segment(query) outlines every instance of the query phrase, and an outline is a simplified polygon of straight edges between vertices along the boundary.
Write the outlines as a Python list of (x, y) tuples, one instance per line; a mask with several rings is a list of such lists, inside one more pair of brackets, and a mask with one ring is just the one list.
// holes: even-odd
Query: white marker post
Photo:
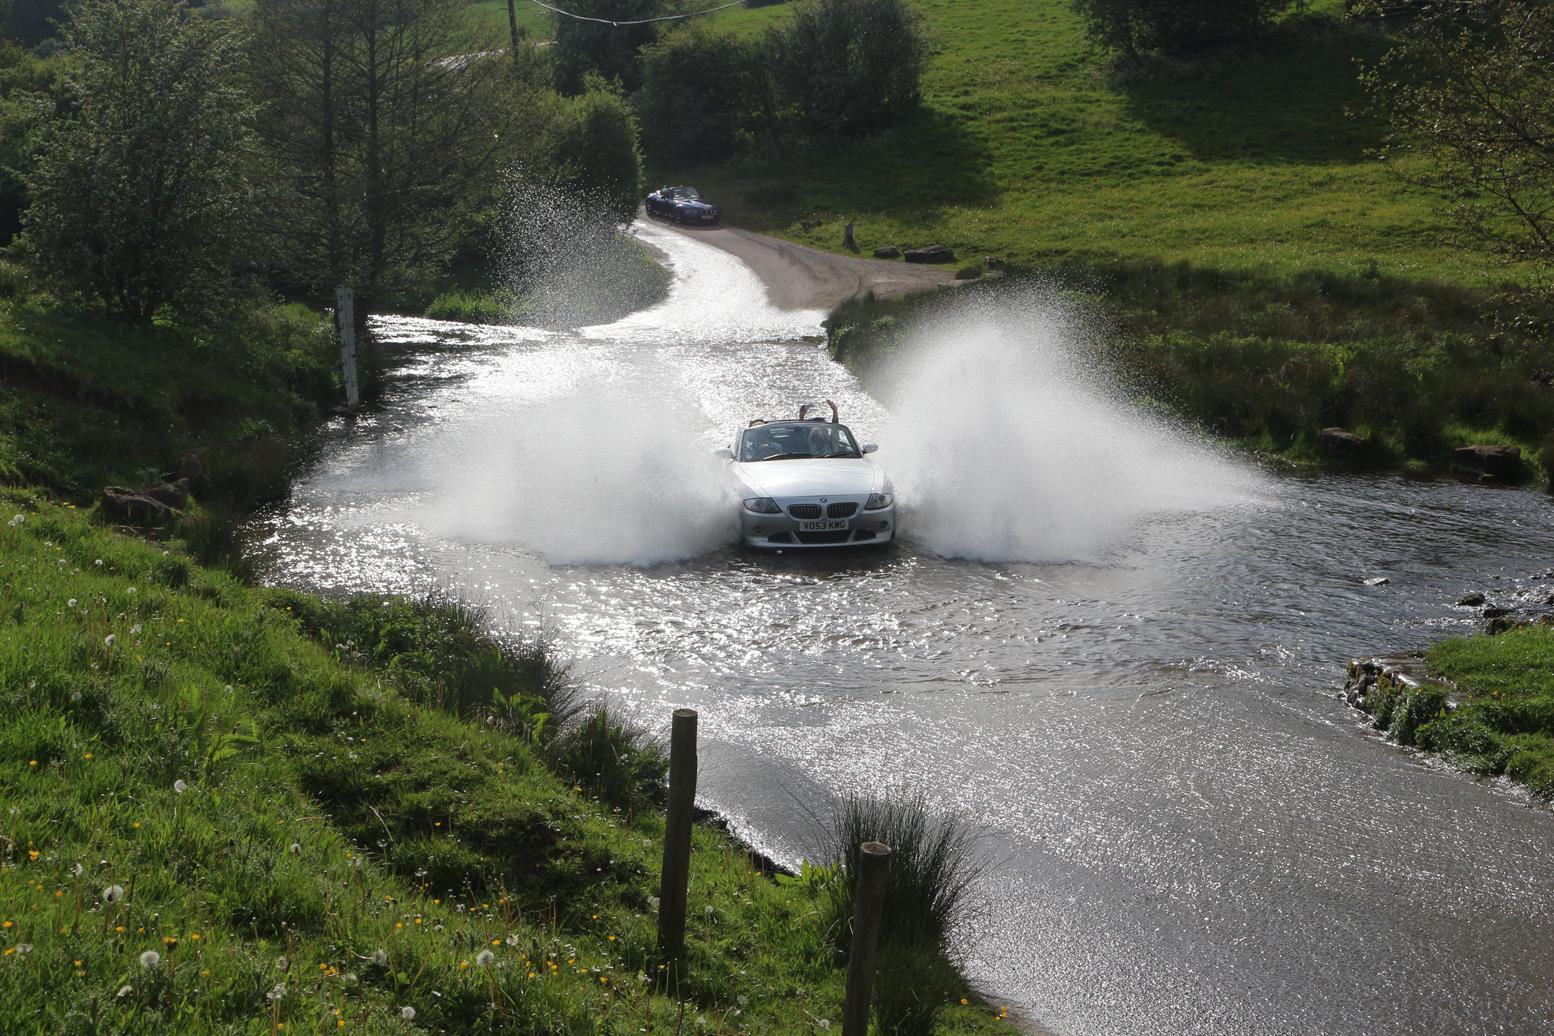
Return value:
[(337, 317), (340, 337), (346, 398), (348, 408), (354, 411), (360, 406), (359, 384), (357, 376), (353, 297), (350, 287), (341, 287), (338, 291)]

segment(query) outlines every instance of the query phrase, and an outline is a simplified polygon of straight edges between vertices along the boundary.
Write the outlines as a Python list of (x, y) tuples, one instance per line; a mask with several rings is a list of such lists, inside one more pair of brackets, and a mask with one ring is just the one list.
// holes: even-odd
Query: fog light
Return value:
[(879, 527), (880, 531), (887, 531), (890, 527), (890, 523), (887, 521), (883, 521), (879, 523)]

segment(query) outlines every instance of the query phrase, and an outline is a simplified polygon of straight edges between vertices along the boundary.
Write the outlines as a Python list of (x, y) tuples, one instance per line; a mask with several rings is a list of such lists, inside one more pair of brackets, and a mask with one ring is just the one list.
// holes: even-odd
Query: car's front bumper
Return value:
[(873, 510), (860, 509), (848, 519), (825, 519), (843, 528), (820, 531), (805, 530), (805, 521), (792, 517), (787, 511), (788, 503), (784, 503), (784, 512), (779, 514), (756, 514), (740, 506), (741, 540), (747, 547), (771, 550), (803, 550), (887, 544), (893, 540), (896, 532), (896, 506)]

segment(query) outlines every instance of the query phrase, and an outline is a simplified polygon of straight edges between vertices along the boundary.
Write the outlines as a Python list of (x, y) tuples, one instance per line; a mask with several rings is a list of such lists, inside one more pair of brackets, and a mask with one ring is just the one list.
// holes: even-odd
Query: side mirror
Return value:
[(877, 452), (879, 448), (878, 444), (870, 442), (866, 442), (862, 444), (861, 452), (866, 455)]
[(721, 447), (713, 450), (713, 455), (724, 459), (731, 460), (735, 457), (731, 449), (727, 447)]

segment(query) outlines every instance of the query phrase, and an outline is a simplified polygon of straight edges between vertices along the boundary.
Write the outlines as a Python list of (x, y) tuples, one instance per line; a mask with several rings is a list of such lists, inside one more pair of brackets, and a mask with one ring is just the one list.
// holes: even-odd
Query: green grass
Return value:
[[(1382, 128), (1365, 112), (1353, 60), (1381, 54), (1386, 42), (1374, 30), (1342, 21), (1338, 0), (1315, 0), (1308, 15), (1287, 19), (1266, 49), (1225, 54), (1198, 68), (1131, 78), (1115, 75), (1110, 59), (1089, 44), (1067, 0), (915, 0), (936, 45), (925, 75), (923, 110), (897, 127), (850, 143), (828, 144), (772, 161), (751, 159), (729, 165), (654, 169), (651, 179), (695, 183), (722, 204), (729, 221), (840, 251), (843, 221), (855, 220), (860, 245), (949, 243), (964, 257), (995, 254), (1027, 263), (1147, 259), (1286, 275), (1310, 268), (1357, 275), (1374, 262), (1387, 275), (1481, 285), (1505, 278), (1491, 261), (1445, 242), (1429, 197), (1391, 177), (1364, 152), (1379, 142)], [(717, 15), (734, 32), (784, 15), (787, 4)], [(814, 232), (800, 229), (799, 220), (812, 217), (826, 221)]]
[(1507, 776), (1528, 786), (1539, 798), (1554, 799), (1554, 629), (1542, 624), (1516, 628), (1497, 635), (1447, 640), (1431, 648), (1425, 657), (1431, 670), (1456, 684), (1467, 696), (1466, 702), (1452, 713), (1426, 709), (1429, 716), (1412, 731), (1412, 741), (1421, 748), (1440, 753), (1453, 764), (1476, 773)]
[(233, 506), (245, 507), (284, 491), (290, 460), (324, 408), (339, 398), (338, 354), (327, 322), (301, 306), (256, 305), (234, 313), (226, 326), (192, 332), (165, 327), (136, 328), (115, 324), (96, 315), (63, 309), (38, 298), (20, 297), (0, 302), (0, 480), (43, 487), (80, 504), (93, 499), (106, 484), (147, 485), (175, 473), (182, 455), (200, 446), (209, 484), (197, 488)]
[[(250, 587), (157, 545), (113, 534), (31, 492), (0, 489), (0, 802), (0, 1005), (8, 1031), (37, 1033), (413, 1031), (400, 1012), (413, 1008), (415, 1029), (467, 1032), (672, 1032), (680, 1023), (680, 1005), (650, 988), (655, 971), (653, 901), (663, 820), (652, 810), (621, 811), (542, 765), (530, 728), (508, 723), (493, 694), (484, 706), (429, 688), (466, 649), (472, 616), (437, 605), (378, 599), (339, 604)], [(819, 1019), (838, 1019), (843, 974), (824, 930), (822, 891), (799, 882), (775, 883), (718, 831), (698, 827), (693, 856), (686, 1031), (813, 1032)], [(937, 1032), (991, 1032), (997, 1008), (946, 1003)], [(497, 684), (531, 679), (499, 665), (490, 671)]]

